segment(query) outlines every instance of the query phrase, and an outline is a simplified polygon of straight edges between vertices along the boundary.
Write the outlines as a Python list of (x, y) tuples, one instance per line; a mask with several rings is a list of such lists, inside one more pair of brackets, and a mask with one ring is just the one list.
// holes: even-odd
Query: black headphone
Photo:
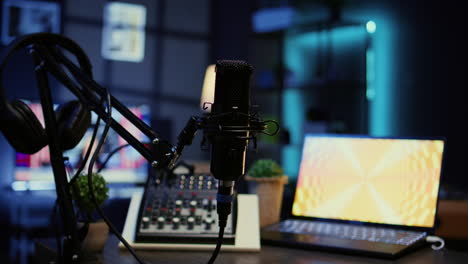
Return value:
[[(58, 46), (72, 53), (76, 58), (82, 70), (92, 78), (92, 67), (89, 59), (79, 45), (70, 39), (60, 35), (49, 33), (36, 33), (17, 38), (9, 45), (4, 52), (0, 64), (0, 130), (14, 149), (19, 152), (29, 154), (35, 153), (48, 144), (48, 140), (46, 132), (33, 112), (24, 102), (16, 99), (10, 102), (5, 97), (2, 80), (3, 76), (3, 71), (8, 60), (15, 51), (33, 44), (42, 44), (47, 47), (53, 47)], [(55, 112), (58, 134), (62, 149), (65, 150), (71, 149), (77, 145), (90, 125), (91, 121), (91, 114), (87, 107), (76, 100), (60, 105)]]

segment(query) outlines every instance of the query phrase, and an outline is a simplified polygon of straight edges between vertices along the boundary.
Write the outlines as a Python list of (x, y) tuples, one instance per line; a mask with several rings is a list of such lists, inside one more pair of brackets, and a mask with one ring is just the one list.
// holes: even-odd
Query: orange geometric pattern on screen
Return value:
[(306, 138), (304, 144), (303, 159), (301, 164), (293, 209), (293, 215), (392, 224), (428, 227), (432, 227), (434, 221), (439, 183), (443, 145), (442, 141), (424, 140), (368, 139), (358, 138)]

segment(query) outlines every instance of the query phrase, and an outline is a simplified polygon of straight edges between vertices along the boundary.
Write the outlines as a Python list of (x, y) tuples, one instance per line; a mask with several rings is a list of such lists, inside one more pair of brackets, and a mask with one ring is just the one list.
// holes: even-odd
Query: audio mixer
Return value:
[[(219, 227), (217, 221), (216, 203), (217, 185), (217, 180), (210, 174), (168, 174), (160, 173), (147, 186), (140, 207), (135, 236), (135, 242), (140, 243), (178, 243), (215, 244), (218, 236)], [(235, 222), (231, 219), (235, 219), (235, 209), (229, 217), (224, 236), (224, 243), (230, 244), (234, 244), (235, 232)]]

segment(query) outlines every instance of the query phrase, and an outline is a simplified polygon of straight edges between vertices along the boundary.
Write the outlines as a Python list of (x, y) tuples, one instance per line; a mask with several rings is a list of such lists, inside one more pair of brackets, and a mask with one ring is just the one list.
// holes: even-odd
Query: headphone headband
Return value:
[(10, 43), (2, 55), (0, 63), (0, 110), (2, 109), (6, 101), (3, 86), (3, 71), (8, 60), (14, 52), (19, 49), (24, 48), (30, 45), (37, 44), (42, 44), (46, 46), (59, 46), (65, 49), (70, 52), (76, 57), (81, 68), (84, 71), (92, 77), (92, 66), (90, 61), (87, 55), (77, 43), (70, 39), (61, 35), (56, 34), (52, 33), (35, 33), (19, 37)]

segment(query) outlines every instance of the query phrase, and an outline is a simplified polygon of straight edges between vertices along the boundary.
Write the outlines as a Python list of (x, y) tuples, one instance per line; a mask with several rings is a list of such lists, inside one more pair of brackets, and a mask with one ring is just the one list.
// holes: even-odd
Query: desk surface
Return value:
[[(262, 264), (281, 263), (295, 264), (318, 263), (344, 263), (348, 264), (355, 263), (397, 263), (420, 264), (468, 263), (468, 252), (453, 251), (449, 250), (436, 251), (432, 250), (429, 246), (404, 256), (394, 261), (381, 259), (345, 255), (297, 249), (269, 246), (263, 245), (260, 253), (247, 253), (221, 252), (216, 261), (217, 264), (239, 264), (243, 263), (252, 264)], [(182, 263), (186, 264), (197, 263), (207, 263), (211, 255), (211, 251), (203, 252), (160, 251), (137, 251), (138, 255), (149, 264), (173, 264)], [(123, 263), (138, 263), (126, 250), (119, 250), (117, 246), (118, 242), (116, 237), (110, 236), (102, 257), (104, 263)]]

